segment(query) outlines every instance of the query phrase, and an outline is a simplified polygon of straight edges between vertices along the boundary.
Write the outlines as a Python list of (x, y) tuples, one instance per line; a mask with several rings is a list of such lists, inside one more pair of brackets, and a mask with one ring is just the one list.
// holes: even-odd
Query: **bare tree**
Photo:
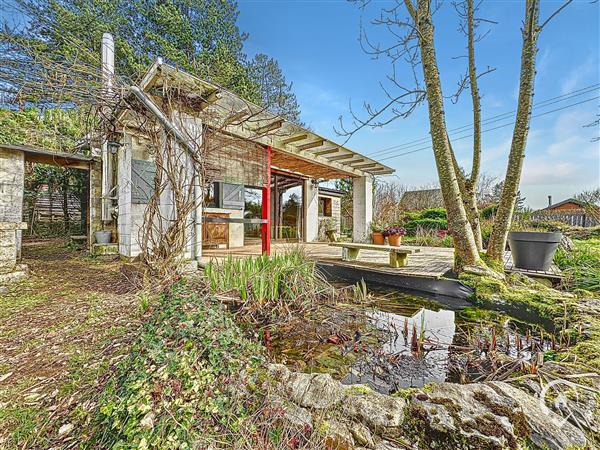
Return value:
[[(388, 101), (380, 109), (365, 105), (367, 118), (360, 118), (351, 110), (353, 128), (349, 130), (342, 126), (338, 132), (349, 137), (355, 132), (365, 127), (379, 127), (410, 114), (423, 101), (427, 99), (432, 146), (444, 201), (447, 211), (450, 231), (454, 237), (457, 269), (469, 264), (482, 264), (479, 254), (481, 243), (477, 205), (477, 180), (480, 169), (481, 141), (481, 111), (477, 79), (493, 69), (478, 73), (475, 62), (475, 43), (480, 37), (475, 32), (477, 24), (482, 20), (475, 17), (476, 7), (471, 0), (455, 4), (462, 19), (461, 28), (467, 36), (468, 62), (467, 75), (460, 81), (458, 93), (470, 87), (474, 121), (473, 162), (471, 172), (468, 178), (460, 169), (448, 135), (444, 107), (444, 101), (435, 46), (433, 16), (441, 4), (430, 0), (396, 0), (391, 7), (382, 9), (381, 16), (371, 22), (376, 26), (382, 26), (390, 32), (393, 43), (385, 45), (370, 43), (361, 25), (361, 42), (366, 51), (376, 57), (385, 56), (391, 60), (393, 69), (388, 79), (398, 91), (398, 96), (388, 89), (383, 88)], [(508, 167), (497, 218), (488, 251), (489, 257), (501, 261), (517, 195), (530, 118), (537, 47), (537, 38), (542, 29), (573, 0), (568, 0), (539, 25), (539, 0), (526, 0), (521, 63), (519, 101)], [(414, 79), (414, 88), (401, 85), (396, 74), (397, 63), (407, 63)], [(418, 75), (419, 66), (422, 72), (423, 88)], [(363, 8), (370, 2), (365, 0), (359, 2)]]

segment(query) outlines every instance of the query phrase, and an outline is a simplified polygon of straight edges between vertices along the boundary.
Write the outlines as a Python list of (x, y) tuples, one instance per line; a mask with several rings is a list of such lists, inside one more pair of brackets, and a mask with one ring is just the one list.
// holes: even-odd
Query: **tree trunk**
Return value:
[(537, 50), (537, 39), (539, 31), (539, 0), (526, 0), (525, 24), (523, 31), (523, 43), (521, 60), (520, 83), (517, 112), (506, 175), (498, 208), (496, 215), (487, 253), (490, 258), (497, 261), (501, 261), (503, 256), (508, 234), (511, 224), (521, 176), (523, 161), (530, 122), (530, 115), (533, 97), (535, 72), (535, 61)]
[(476, 244), (479, 251), (483, 249), (482, 239), (477, 201), (477, 184), (480, 168), (481, 142), (481, 108), (475, 59), (474, 36), (474, 15), (473, 0), (468, 0), (467, 9), (468, 58), (468, 69), (469, 81), (473, 110), (473, 121), (474, 125), (473, 136), (473, 157), (471, 173), (469, 178), (466, 183), (466, 191), (464, 201)]
[(418, 0), (416, 12), (410, 0), (405, 0), (408, 10), (415, 19), (428, 100), (431, 140), (443, 197), (447, 212), (450, 231), (454, 240), (456, 267), (458, 269), (465, 265), (480, 263), (479, 255), (471, 227), (467, 218), (453, 161), (453, 153), (448, 140), (441, 85), (434, 44), (434, 31), (430, 8), (430, 0)]

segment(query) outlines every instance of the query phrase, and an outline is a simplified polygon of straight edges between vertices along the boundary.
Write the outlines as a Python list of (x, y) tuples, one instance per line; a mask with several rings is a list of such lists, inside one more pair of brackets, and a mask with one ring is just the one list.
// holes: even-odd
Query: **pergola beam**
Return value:
[(202, 111), (212, 104), (216, 102), (220, 99), (222, 98), (222, 94), (220, 90), (216, 90), (211, 92), (208, 96), (202, 98), (199, 106), (198, 107), (199, 110)]
[(292, 136), (288, 138), (282, 140), (281, 142), (283, 145), (287, 145), (291, 143), (307, 139), (309, 135), (305, 134), (297, 134), (299, 135)]
[[(339, 148), (337, 147), (333, 148), (331, 148), (327, 149), (312, 153), (313, 155), (320, 156), (329, 154), (336, 153), (339, 151)], [(328, 158), (327, 161), (330, 161)]]
[(279, 119), (269, 124), (259, 127), (254, 130), (256, 133), (261, 134), (274, 130), (281, 128), (284, 122), (284, 119)]
[(353, 168), (362, 169), (375, 167), (379, 164), (375, 163), (370, 163), (366, 164), (362, 164), (354, 166), (353, 164)]
[(356, 156), (354, 153), (348, 153), (350, 154), (345, 154), (337, 156), (332, 156), (334, 157), (326, 158), (330, 161), (339, 161), (352, 158)]
[(324, 143), (324, 139), (320, 139), (306, 144), (300, 145), (296, 147), (297, 149), (302, 151), (308, 149), (322, 146)]

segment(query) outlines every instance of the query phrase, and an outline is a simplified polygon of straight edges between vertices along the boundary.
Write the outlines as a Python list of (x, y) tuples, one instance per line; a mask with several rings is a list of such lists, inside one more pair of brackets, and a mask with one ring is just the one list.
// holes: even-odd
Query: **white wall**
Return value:
[(318, 206), (318, 184), (310, 179), (303, 180), (303, 204), (304, 212), (303, 210), (304, 220), (304, 242), (312, 242), (318, 240), (319, 227)]
[(373, 209), (373, 181), (372, 176), (353, 177), (353, 241), (358, 242), (363, 242), (367, 241), (370, 234), (370, 226), (372, 221)]

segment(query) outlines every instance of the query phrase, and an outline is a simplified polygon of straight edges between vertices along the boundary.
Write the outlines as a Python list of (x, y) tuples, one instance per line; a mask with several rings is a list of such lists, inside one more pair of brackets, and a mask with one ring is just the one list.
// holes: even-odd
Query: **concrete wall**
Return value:
[(303, 213), (304, 217), (304, 242), (312, 242), (318, 240), (319, 231), (318, 202), (318, 183), (311, 179), (303, 180), (303, 207), (304, 209)]
[(20, 240), (19, 231), (24, 226), (22, 222), (24, 179), (24, 152), (5, 149), (0, 149), (0, 274), (5, 274), (13, 271), (16, 267), (18, 250)]
[(148, 204), (136, 204), (132, 203), (132, 159), (147, 160), (151, 160), (147, 146), (149, 142), (143, 138), (138, 136), (134, 136), (129, 133), (125, 133), (124, 136), (123, 146), (119, 149), (118, 160), (118, 229), (119, 254), (128, 257), (134, 257), (140, 254), (141, 250), (140, 243), (141, 238), (140, 233), (143, 224), (145, 211)]
[(369, 238), (373, 212), (373, 180), (372, 176), (366, 176), (362, 177), (357, 177), (353, 178), (353, 241), (358, 242), (366, 242)]

